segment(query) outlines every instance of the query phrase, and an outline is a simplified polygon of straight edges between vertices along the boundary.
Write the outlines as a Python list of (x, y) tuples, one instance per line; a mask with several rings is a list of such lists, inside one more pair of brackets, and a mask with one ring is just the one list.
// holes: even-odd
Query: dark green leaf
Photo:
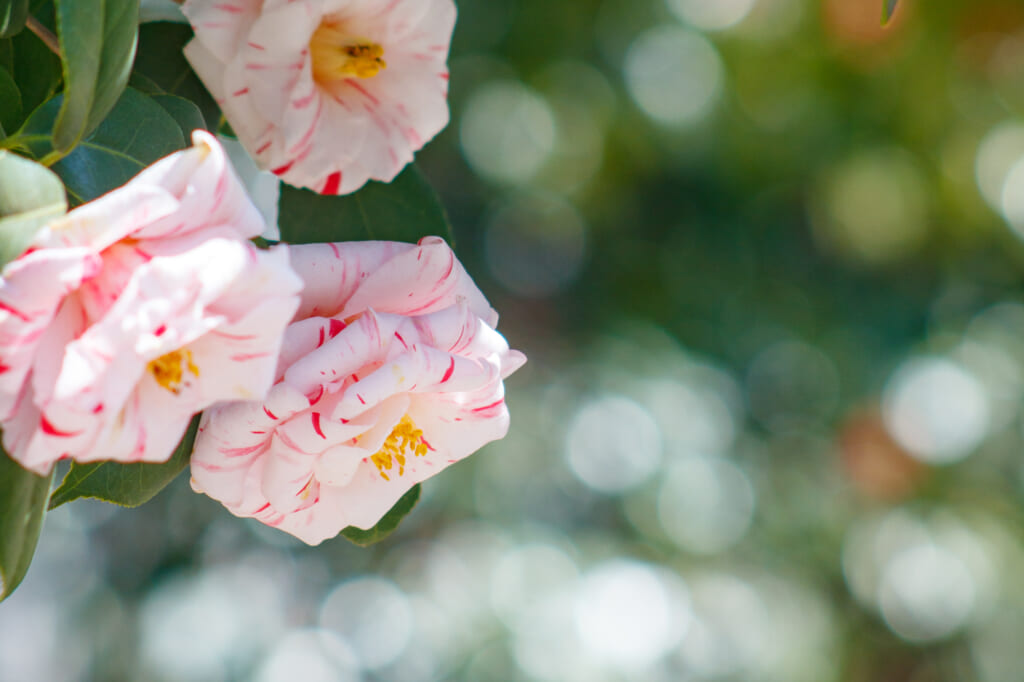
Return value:
[(139, 0), (58, 0), (57, 5), (57, 32), (61, 47), (64, 82), (63, 106), (56, 120), (53, 133), (54, 154), (58, 158), (68, 153), (96, 128), (112, 109), (126, 87), (134, 59), (137, 42)]
[(889, 22), (895, 10), (899, 0), (883, 0), (883, 6), (882, 21), (883, 25)]
[(42, 477), (25, 470), (0, 449), (0, 600), (9, 596), (25, 576), (35, 550), (46, 509), (46, 502), (53, 475)]
[(55, 174), (44, 166), (6, 151), (0, 151), (0, 267), (19, 256), (26, 248), (38, 229), (54, 218), (64, 214), (67, 208), (63, 185)]
[(52, 96), (56, 92), (61, 80), (60, 61), (37, 36), (28, 31), (24, 31), (11, 40), (13, 59), (12, 74), (21, 94), (23, 111), (27, 113), (33, 111)]
[(53, 509), (63, 504), (79, 498), (94, 498), (127, 507), (136, 507), (148, 501), (165, 487), (187, 467), (201, 416), (196, 415), (192, 420), (183, 438), (168, 461), (164, 463), (140, 463), (124, 464), (110, 461), (85, 464), (74, 463), (58, 489), (50, 496), (49, 509)]
[(15, 35), (23, 29), (29, 12), (29, 0), (0, 0), (0, 38), (6, 38)]
[(232, 128), (230, 124), (223, 116), (218, 123), (218, 127), (216, 131), (217, 134), (232, 138), (237, 140), (237, 135)]
[(415, 242), (425, 236), (438, 235), (452, 242), (452, 236), (445, 211), (433, 189), (416, 167), (410, 164), (391, 184), (371, 182), (354, 194), (343, 196), (322, 196), (310, 191), (282, 185), (279, 214), (279, 222), (283, 241), (291, 243), (305, 243), (366, 240), (382, 240)]
[[(64, 181), (69, 195), (76, 204), (89, 201), (124, 184), (144, 168), (157, 160), (186, 146), (179, 124), (166, 110), (150, 98), (132, 89), (126, 89), (114, 108), (96, 131), (71, 153), (51, 167)], [(61, 98), (57, 97), (35, 111), (17, 135), (17, 142), (38, 159), (44, 159), (52, 150), (52, 139), (49, 133), (54, 119), (61, 106)]]
[(150, 96), (162, 94), (166, 94), (163, 88), (147, 77), (135, 71), (133, 71), (129, 80), (128, 87), (132, 88)]
[(14, 55), (13, 44), (10, 39), (0, 39), (0, 67), (6, 69), (9, 73), (13, 73), (14, 67)]
[(166, 93), (180, 96), (196, 104), (203, 114), (207, 130), (214, 130), (220, 118), (220, 111), (214, 100), (193, 71), (184, 56), (183, 47), (194, 35), (189, 25), (161, 22), (142, 24), (139, 31), (139, 47), (134, 70), (162, 88)]
[(7, 132), (12, 132), (20, 126), (23, 112), (20, 92), (13, 78), (6, 69), (0, 66), (0, 130), (1, 135), (6, 136)]
[(191, 133), (196, 129), (205, 129), (206, 125), (202, 114), (197, 106), (190, 101), (178, 96), (164, 94), (152, 95), (151, 99), (165, 109), (178, 124), (187, 144), (191, 138)]
[(421, 485), (417, 484), (401, 497), (388, 513), (372, 528), (368, 530), (363, 530), (350, 525), (341, 531), (341, 535), (353, 543), (364, 547), (374, 544), (383, 540), (395, 530), (404, 517), (408, 515), (419, 501)]

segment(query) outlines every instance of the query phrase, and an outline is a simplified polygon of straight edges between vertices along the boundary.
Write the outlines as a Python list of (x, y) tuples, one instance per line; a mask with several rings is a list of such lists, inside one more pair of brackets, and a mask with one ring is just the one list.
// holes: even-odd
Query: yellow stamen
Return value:
[(179, 349), (166, 354), (152, 361), (147, 365), (147, 369), (151, 372), (159, 385), (177, 395), (184, 378), (185, 369), (197, 378), (199, 374), (199, 368), (195, 365), (191, 351)]
[(396, 461), (399, 469), (398, 476), (403, 475), (406, 462), (406, 455), (410, 452), (420, 458), (427, 454), (428, 448), (423, 438), (423, 431), (418, 429), (409, 416), (405, 414), (386, 439), (380, 450), (369, 458), (376, 467), (384, 480), (390, 480), (388, 473), (393, 469)]
[(388, 66), (383, 58), (384, 52), (382, 45), (369, 40), (353, 38), (342, 31), (338, 26), (324, 23), (316, 30), (311, 38), (309, 45), (313, 76), (316, 81), (323, 84), (352, 77), (372, 78)]

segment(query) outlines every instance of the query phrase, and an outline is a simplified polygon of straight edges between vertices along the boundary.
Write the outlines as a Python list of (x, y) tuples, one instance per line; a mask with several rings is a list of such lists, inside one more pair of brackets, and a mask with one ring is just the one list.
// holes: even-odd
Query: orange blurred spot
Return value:
[(861, 492), (872, 497), (890, 500), (904, 498), (911, 494), (926, 472), (925, 466), (914, 458), (895, 442), (886, 429), (878, 408), (869, 408), (850, 414), (840, 428), (839, 443), (843, 469), (854, 486)]

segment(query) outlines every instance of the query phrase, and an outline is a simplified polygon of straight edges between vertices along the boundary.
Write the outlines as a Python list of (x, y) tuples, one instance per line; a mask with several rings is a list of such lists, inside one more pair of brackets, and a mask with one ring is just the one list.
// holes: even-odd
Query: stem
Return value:
[(29, 15), (26, 21), (26, 27), (33, 33), (55, 54), (59, 57), (61, 53), (59, 43), (57, 37), (43, 25), (34, 16)]

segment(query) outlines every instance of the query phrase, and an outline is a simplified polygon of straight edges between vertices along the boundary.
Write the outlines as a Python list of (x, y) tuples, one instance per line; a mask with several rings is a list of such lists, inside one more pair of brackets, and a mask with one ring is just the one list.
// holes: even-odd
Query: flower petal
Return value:
[(342, 318), (373, 306), (376, 311), (408, 315), (421, 315), (440, 310), (464, 301), (472, 312), (493, 327), (497, 322), (497, 314), (490, 306), (447, 244), (439, 237), (426, 237), (420, 241), (416, 249), (400, 253), (384, 262), (360, 283), (339, 314)]

